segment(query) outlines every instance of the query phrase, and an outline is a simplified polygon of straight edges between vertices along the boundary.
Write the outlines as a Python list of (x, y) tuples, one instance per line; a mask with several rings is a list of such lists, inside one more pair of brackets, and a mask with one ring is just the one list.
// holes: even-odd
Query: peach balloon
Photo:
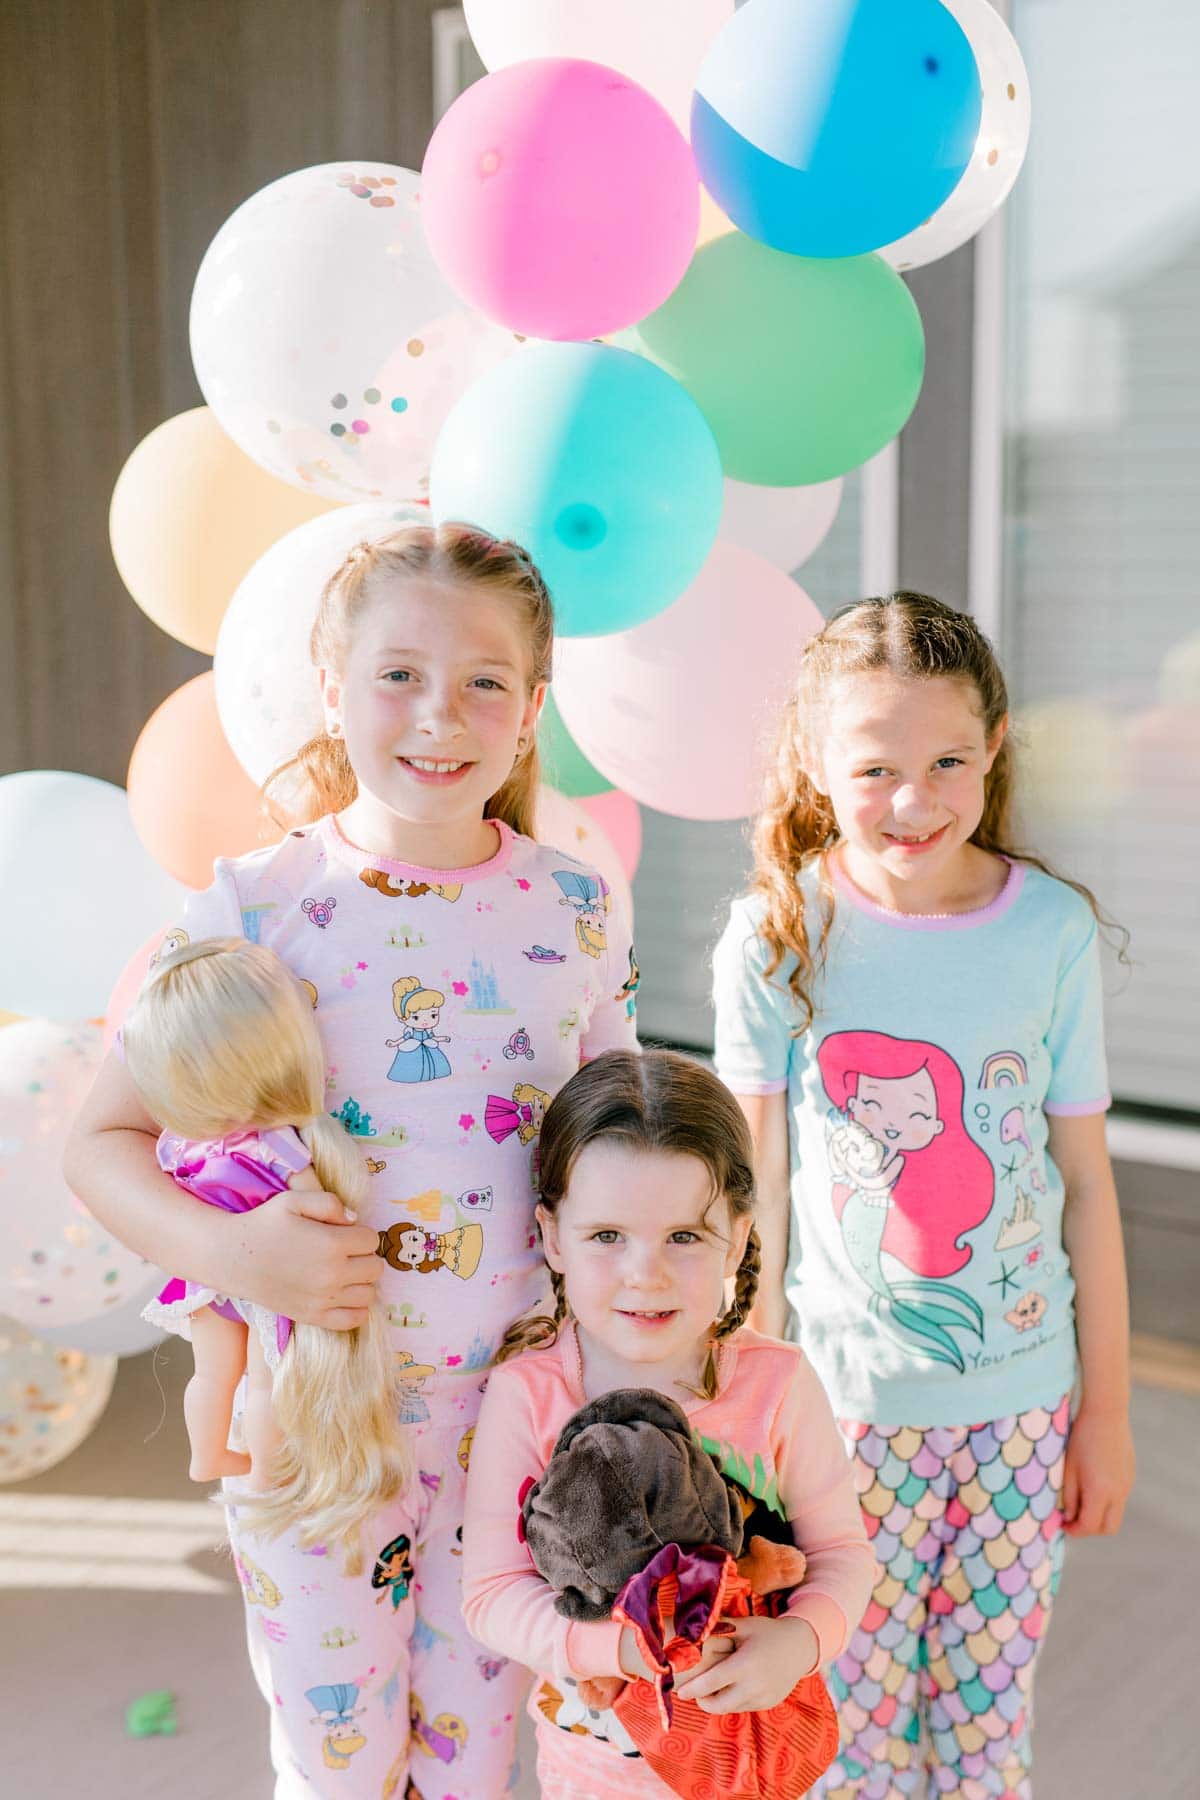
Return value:
[(111, 1048), (131, 1006), (149, 969), (151, 961), (163, 940), (167, 929), (165, 925), (151, 934), (134, 952), (118, 977), (105, 1010), (102, 1034), (102, 1047), (105, 1053)]
[(601, 828), (618, 855), (626, 877), (632, 881), (640, 859), (642, 844), (642, 826), (640, 809), (631, 796), (617, 789), (611, 789), (599, 794), (580, 797), (576, 802)]
[(697, 249), (719, 237), (727, 234), (735, 229), (733, 223), (704, 186), (700, 186), (700, 211), (697, 235)]
[(161, 704), (142, 730), (131, 757), (127, 785), (131, 817), (140, 841), (162, 868), (189, 887), (199, 889), (210, 884), (214, 857), (239, 855), (283, 835), (261, 819), (258, 790), (237, 761), (222, 732), (216, 706), (212, 671), (188, 681)]
[(169, 635), (195, 649), (211, 655), (226, 606), (249, 567), (284, 534), (335, 507), (335, 503), (295, 489), (257, 466), (221, 429), (208, 407), (199, 407), (166, 421), (142, 440), (122, 468), (112, 495), (109, 522), (111, 547), (120, 577), (138, 606)]

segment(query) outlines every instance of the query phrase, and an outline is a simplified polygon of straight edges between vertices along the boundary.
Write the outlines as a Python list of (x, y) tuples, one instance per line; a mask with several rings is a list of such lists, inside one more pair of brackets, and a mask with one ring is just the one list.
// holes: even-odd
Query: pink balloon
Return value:
[(695, 248), (699, 217), (699, 188), (691, 148), (661, 105), (630, 79), (598, 63), (566, 58), (539, 58), (511, 65), (476, 82), (447, 110), (430, 141), (422, 170), (421, 215), (425, 235), (444, 276), (466, 301), (515, 332), (550, 339), (590, 339), (631, 325), (661, 304), (681, 280)]
[(626, 793), (613, 789), (596, 795), (580, 797), (577, 803), (602, 829), (618, 854), (626, 876), (632, 881), (640, 859), (642, 844), (642, 826), (640, 810), (636, 802)]
[(133, 953), (116, 981), (107, 1005), (103, 1025), (102, 1046), (105, 1053), (110, 1049), (147, 973), (151, 959), (164, 937), (167, 926), (158, 929)]
[(790, 691), (802, 646), (824, 621), (809, 596), (784, 573), (751, 551), (719, 540), (697, 580), (676, 602), (641, 626), (603, 637), (564, 639), (557, 644), (554, 689), (558, 708), (579, 748), (609, 780), (637, 800), (667, 814), (701, 821), (744, 817), (759, 806), (764, 744)]

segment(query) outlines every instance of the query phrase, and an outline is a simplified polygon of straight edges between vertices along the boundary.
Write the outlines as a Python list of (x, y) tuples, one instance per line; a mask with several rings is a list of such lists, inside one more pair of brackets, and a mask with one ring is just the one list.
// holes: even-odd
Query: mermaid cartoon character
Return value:
[(552, 875), (562, 894), (559, 904), (572, 907), (575, 911), (575, 929), (580, 950), (597, 960), (606, 948), (605, 916), (610, 906), (609, 889), (604, 881), (576, 871), (560, 870)]
[(449, 1061), (439, 1046), (450, 1041), (448, 1036), (438, 1037), (435, 1032), (446, 996), (437, 990), (425, 989), (418, 976), (407, 976), (393, 982), (393, 1005), (396, 1015), (405, 1028), (398, 1040), (386, 1040), (387, 1046), (397, 1051), (386, 1079), (406, 1083), (418, 1083), (442, 1078), (452, 1073)]
[[(963, 1122), (964, 1077), (953, 1059), (936, 1045), (868, 1030), (831, 1033), (820, 1046), (818, 1061), (825, 1090), (837, 1112), (828, 1139), (834, 1205), (850, 1264), (871, 1290), (870, 1306), (903, 1341), (963, 1372), (966, 1364), (951, 1330), (963, 1329), (983, 1338), (983, 1310), (969, 1293), (944, 1279), (965, 1267), (973, 1252), (961, 1240), (989, 1215), (995, 1194), (991, 1161), (969, 1136)], [(911, 1273), (914, 1279), (894, 1281), (883, 1270), (884, 1251)]]
[(514, 1086), (511, 1099), (491, 1094), (487, 1096), (485, 1111), (485, 1128), (495, 1143), (500, 1144), (516, 1131), (521, 1145), (528, 1145), (540, 1132), (545, 1110), (550, 1102), (550, 1095), (529, 1083), (519, 1083)]
[(379, 1233), (378, 1253), (395, 1269), (428, 1274), (444, 1268), (464, 1281), (474, 1275), (481, 1259), (484, 1237), (482, 1226), (470, 1223), (442, 1233), (433, 1233), (407, 1220), (400, 1220)]
[(326, 1768), (343, 1769), (349, 1766), (350, 1757), (365, 1746), (367, 1740), (353, 1721), (365, 1709), (356, 1707), (359, 1691), (358, 1685), (337, 1683), (317, 1686), (305, 1691), (305, 1697), (314, 1708), (315, 1722), (324, 1726), (323, 1757)]

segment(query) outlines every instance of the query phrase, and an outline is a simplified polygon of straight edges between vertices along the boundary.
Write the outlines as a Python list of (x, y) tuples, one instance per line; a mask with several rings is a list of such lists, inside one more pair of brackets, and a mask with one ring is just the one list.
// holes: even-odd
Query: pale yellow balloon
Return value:
[(734, 225), (704, 187), (700, 186), (700, 217), (697, 238), (697, 249), (734, 230)]
[(19, 1014), (0, 1009), (0, 1029), (11, 1024), (21, 1022), (24, 1016)]
[(168, 634), (192, 648), (211, 655), (228, 601), (253, 563), (282, 536), (319, 515), (335, 509), (336, 503), (297, 490), (261, 469), (225, 435), (206, 406), (180, 414), (154, 429), (135, 449), (123, 467), (112, 496), (109, 524), (112, 553), (122, 580), (139, 607)]

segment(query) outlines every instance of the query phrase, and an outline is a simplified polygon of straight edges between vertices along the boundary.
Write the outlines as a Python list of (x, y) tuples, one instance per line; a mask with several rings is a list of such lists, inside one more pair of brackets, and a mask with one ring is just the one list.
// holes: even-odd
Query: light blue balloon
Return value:
[(968, 39), (941, 0), (749, 0), (716, 36), (701, 67), (693, 102), (691, 138), (701, 179), (740, 230), (779, 250), (816, 257), (844, 257), (886, 246), (923, 222), (947, 199), (965, 172), (977, 140), (982, 102), (978, 69)]
[(539, 566), (553, 598), (557, 630), (564, 635), (602, 635), (625, 629), (655, 615), (678, 597), (698, 574), (716, 537), (723, 500), (722, 470), (713, 434), (695, 402), (670, 375), (637, 355), (605, 345), (547, 342), (529, 347), (485, 373), (459, 398), (440, 431), (431, 464), (430, 503), (435, 521), (461, 520), (522, 544)]

